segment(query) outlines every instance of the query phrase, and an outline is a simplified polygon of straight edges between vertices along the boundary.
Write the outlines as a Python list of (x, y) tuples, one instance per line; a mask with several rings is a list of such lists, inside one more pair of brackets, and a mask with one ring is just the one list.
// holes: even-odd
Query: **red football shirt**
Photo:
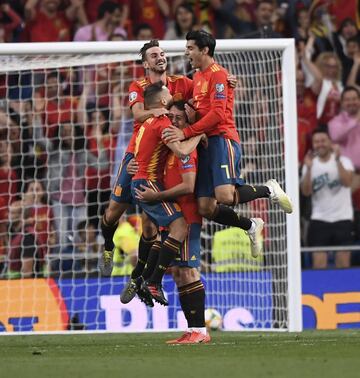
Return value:
[(228, 86), (227, 79), (228, 73), (226, 69), (213, 62), (204, 72), (199, 71), (194, 74), (193, 84), (194, 88), (193, 93), (194, 106), (200, 117), (199, 121), (183, 130), (186, 138), (205, 133), (209, 136), (221, 135), (225, 138), (240, 142), (233, 115), (234, 97), (233, 90)]
[[(169, 189), (183, 182), (182, 175), (186, 173), (193, 172), (197, 173), (197, 151), (195, 150), (189, 155), (183, 159), (178, 158), (172, 152), (168, 157), (166, 163), (165, 169), (164, 184), (165, 189)], [(187, 224), (198, 223), (202, 224), (202, 218), (198, 212), (197, 201), (194, 194), (190, 194), (184, 195), (176, 198), (176, 202), (180, 207), (185, 219)]]
[(133, 180), (143, 179), (163, 182), (165, 163), (170, 150), (163, 141), (161, 136), (164, 129), (170, 126), (171, 122), (168, 117), (164, 116), (163, 117), (151, 118), (147, 119), (141, 126), (136, 136), (135, 150), (134, 153), (138, 166), (138, 172), (133, 176)]
[[(183, 100), (187, 101), (192, 98), (193, 88), (193, 81), (185, 76), (179, 75), (171, 75), (167, 77), (167, 86), (169, 90), (175, 101)], [(129, 104), (130, 108), (137, 103), (144, 103), (143, 95), (144, 91), (151, 83), (149, 77), (145, 77), (130, 84), (129, 91)], [(141, 126), (141, 122), (134, 122), (134, 131), (129, 143), (128, 147), (126, 152), (133, 153), (135, 148), (135, 140), (137, 132)]]

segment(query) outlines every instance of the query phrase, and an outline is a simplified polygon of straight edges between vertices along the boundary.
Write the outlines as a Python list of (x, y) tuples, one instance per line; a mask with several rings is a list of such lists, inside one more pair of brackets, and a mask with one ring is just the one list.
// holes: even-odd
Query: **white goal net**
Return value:
[[(132, 118), (128, 103), (128, 87), (131, 82), (142, 77), (144, 72), (138, 55), (142, 42), (97, 44), (7, 45), (0, 53), (0, 194), (0, 332), (38, 332), (82, 330), (135, 331), (185, 329), (185, 320), (180, 307), (176, 287), (170, 275), (165, 275), (164, 288), (169, 300), (169, 307), (146, 308), (137, 298), (127, 305), (120, 304), (119, 296), (134, 262), (140, 227), (136, 207), (123, 217), (114, 238), (116, 249), (112, 278), (100, 277), (99, 264), (102, 244), (99, 221), (108, 202), (113, 180), (132, 133)], [(247, 237), (239, 230), (204, 221), (202, 233), (202, 262), (201, 271), (206, 290), (206, 308), (213, 308), (221, 312), (224, 330), (301, 330), (299, 230), (297, 207), (297, 162), (293, 41), (218, 41), (216, 60), (239, 79), (235, 93), (235, 117), (243, 148), (242, 173), (249, 184), (261, 184), (273, 177), (294, 197), (295, 213), (287, 216), (267, 201), (260, 200), (235, 209), (244, 214), (263, 218), (266, 225), (263, 237), (264, 254), (256, 259), (251, 258)], [(183, 56), (184, 42), (160, 43), (168, 55), (168, 73), (192, 75)]]

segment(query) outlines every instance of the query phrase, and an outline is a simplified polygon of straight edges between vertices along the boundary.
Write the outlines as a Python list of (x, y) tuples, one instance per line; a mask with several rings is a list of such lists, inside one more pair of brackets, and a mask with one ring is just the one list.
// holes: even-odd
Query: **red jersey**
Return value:
[[(166, 163), (165, 169), (164, 184), (165, 189), (169, 189), (183, 182), (182, 175), (186, 173), (192, 172), (197, 173), (197, 151), (195, 150), (189, 155), (183, 159), (178, 158), (172, 152), (168, 157)], [(176, 202), (180, 207), (185, 219), (188, 224), (197, 223), (202, 224), (202, 218), (198, 212), (197, 200), (192, 192), (191, 194), (180, 196), (176, 198)]]
[(163, 182), (164, 170), (167, 157), (170, 151), (169, 149), (163, 141), (161, 136), (164, 129), (169, 127), (172, 124), (168, 117), (164, 116), (163, 117), (151, 118), (147, 119), (142, 125), (139, 130), (136, 137), (136, 142), (134, 154), (138, 165), (138, 172), (133, 176), (133, 180), (143, 179)]
[(194, 76), (193, 83), (194, 88), (193, 92), (194, 106), (197, 112), (200, 117), (199, 121), (189, 126), (183, 130), (185, 137), (187, 138), (205, 133), (209, 136), (221, 135), (225, 138), (240, 142), (233, 115), (234, 97), (233, 90), (228, 86), (227, 79), (228, 74), (227, 70), (213, 62), (206, 70), (196, 72)]
[(66, 17), (64, 12), (57, 12), (56, 16), (52, 18), (49, 17), (39, 9), (33, 21), (28, 24), (26, 28), (28, 35), (27, 42), (50, 42), (67, 41), (71, 41), (72, 37), (71, 32), (72, 26)]
[[(187, 101), (192, 98), (193, 88), (193, 81), (185, 76), (179, 75), (171, 75), (167, 77), (167, 83), (166, 85), (174, 99), (174, 101), (182, 100)], [(130, 84), (129, 91), (129, 104), (130, 108), (137, 103), (144, 103), (143, 95), (144, 91), (151, 83), (149, 77), (145, 77)], [(129, 143), (128, 147), (126, 151), (130, 153), (134, 153), (135, 145), (135, 141), (136, 135), (141, 125), (141, 122), (134, 122), (134, 131)]]

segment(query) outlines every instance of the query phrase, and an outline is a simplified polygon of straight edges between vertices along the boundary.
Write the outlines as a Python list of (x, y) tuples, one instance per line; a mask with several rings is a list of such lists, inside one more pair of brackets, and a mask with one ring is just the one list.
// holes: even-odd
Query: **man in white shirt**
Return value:
[[(311, 222), (309, 227), (308, 242), (308, 246), (328, 246), (351, 245), (353, 241), (353, 208), (351, 200), (351, 185), (354, 169), (353, 165), (350, 159), (344, 156), (340, 156), (340, 149), (338, 145), (333, 145), (328, 133), (325, 129), (319, 128), (314, 130), (312, 137), (312, 150), (305, 156), (301, 182), (301, 191), (306, 196), (311, 196), (312, 206)], [(335, 266), (338, 268), (350, 267), (351, 254), (344, 247), (344, 251), (337, 252), (335, 256)], [(327, 252), (322, 251), (313, 253), (313, 267), (319, 269), (327, 267)]]

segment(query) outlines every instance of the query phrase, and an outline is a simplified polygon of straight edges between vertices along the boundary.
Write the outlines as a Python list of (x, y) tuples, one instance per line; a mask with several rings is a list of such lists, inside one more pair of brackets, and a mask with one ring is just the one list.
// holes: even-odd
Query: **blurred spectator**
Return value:
[(302, 40), (306, 41), (309, 37), (310, 25), (310, 17), (308, 9), (304, 8), (302, 8), (297, 11), (296, 17), (297, 25), (295, 32), (295, 36), (294, 34), (296, 40)]
[(302, 56), (302, 61), (304, 67), (311, 76), (311, 88), (314, 94), (318, 96), (317, 101), (317, 118), (319, 124), (325, 124), (339, 112), (340, 108), (340, 98), (343, 87), (341, 80), (341, 64), (337, 54), (330, 52), (325, 52), (320, 54), (317, 58), (315, 64), (309, 59), (309, 50), (311, 50), (314, 42), (313, 35), (309, 40), (306, 50)]
[(120, 24), (122, 17), (122, 7), (118, 3), (111, 1), (106, 0), (102, 2), (99, 6), (98, 11), (97, 21), (95, 23), (84, 26), (78, 29), (74, 37), (74, 41), (105, 41), (109, 40), (113, 33), (121, 34), (125, 38), (128, 36), (124, 28), (120, 26)]
[(0, 197), (0, 278), (4, 277), (5, 271), (8, 252), (9, 240), (9, 225), (8, 218), (9, 214), (8, 207), (6, 200)]
[(155, 38), (159, 39), (163, 39), (165, 33), (166, 27), (166, 23), (167, 19), (170, 15), (170, 8), (168, 0), (139, 0), (135, 1), (130, 1), (130, 15), (134, 28), (141, 24), (145, 23), (151, 26)]
[(64, 95), (64, 90), (63, 79), (60, 73), (55, 71), (51, 71), (46, 74), (44, 87), (37, 90), (34, 95), (34, 104), (35, 112), (41, 115), (44, 129), (44, 135), (49, 138), (55, 138), (58, 134), (58, 127), (60, 123), (70, 122), (72, 123), (76, 122), (76, 111), (78, 104), (78, 99), (73, 96)]
[(18, 183), (18, 178), (15, 171), (11, 167), (11, 147), (10, 143), (3, 136), (0, 140), (0, 196), (3, 200), (7, 210), (8, 208), (15, 199), (18, 192), (17, 181)]
[(37, 277), (43, 276), (43, 270), (45, 266), (45, 258), (46, 252), (43, 246), (38, 241), (35, 229), (34, 220), (31, 216), (29, 207), (23, 211), (23, 217), (19, 223), (18, 230), (12, 239), (8, 259), (8, 278), (16, 278), (20, 277), (24, 278)]
[(181, 3), (183, 4), (178, 5), (175, 11), (174, 20), (170, 26), (168, 27), (164, 37), (164, 39), (169, 40), (185, 39), (186, 35), (189, 31), (193, 30), (197, 22), (194, 11), (190, 5), (186, 3)]
[(136, 265), (137, 259), (138, 246), (140, 238), (140, 233), (127, 221), (121, 221), (114, 235), (113, 239), (115, 247), (113, 262), (114, 263), (112, 272), (111, 276), (117, 276), (130, 275), (133, 269)]
[(335, 51), (341, 59), (343, 55), (347, 55), (346, 43), (348, 39), (354, 37), (358, 36), (358, 32), (356, 24), (352, 19), (348, 18), (344, 20), (343, 21), (338, 30), (334, 35), (333, 40), (334, 38), (334, 45)]
[[(353, 191), (360, 189), (360, 93), (358, 89), (354, 87), (346, 87), (342, 95), (341, 100), (342, 111), (329, 122), (329, 132), (332, 140), (340, 145), (342, 154), (350, 159), (354, 165), (356, 173), (354, 176), (352, 186)], [(360, 203), (356, 203), (356, 208), (360, 210)]]
[(296, 72), (296, 83), (297, 105), (297, 117), (298, 135), (298, 159), (300, 166), (307, 152), (311, 147), (311, 137), (312, 131), (316, 128), (317, 124), (316, 113), (316, 97), (309, 88), (305, 88), (305, 78), (303, 72), (299, 67)]
[(7, 2), (3, 2), (0, 6), (0, 43), (7, 42), (12, 42), (13, 32), (22, 25), (22, 20), (20, 16), (12, 9), (11, 5)]
[[(313, 150), (308, 152), (304, 160), (301, 182), (301, 187), (302, 193), (306, 196), (311, 196), (312, 210), (308, 236), (308, 245), (312, 247), (319, 246), (326, 246), (351, 245), (353, 240), (353, 209), (351, 201), (351, 190), (350, 188), (354, 169), (351, 160), (344, 156), (340, 156), (340, 150), (339, 146), (333, 146), (330, 138), (326, 130), (321, 128), (314, 130), (312, 138), (312, 146)], [(345, 249), (335, 254), (335, 266), (338, 268), (345, 268), (350, 266), (350, 252)], [(313, 261), (313, 268), (322, 269), (327, 267), (327, 252), (323, 251), (312, 253)]]
[(72, 30), (73, 24), (77, 19), (78, 8), (82, 7), (82, 2), (73, 0), (63, 13), (60, 9), (61, 0), (27, 0), (25, 7), (25, 19), (26, 23), (25, 36), (25, 40), (29, 42), (47, 42), (68, 41), (72, 41)]
[(212, 257), (212, 271), (219, 273), (243, 271), (253, 271), (262, 269), (263, 260), (263, 256), (258, 256), (257, 258), (253, 258), (251, 254), (251, 250), (249, 238), (244, 230), (237, 228), (231, 227), (223, 230), (217, 231), (213, 234)]
[(135, 41), (136, 40), (141, 40), (148, 41), (154, 39), (154, 31), (152, 27), (149, 24), (145, 23), (141, 23), (143, 24), (139, 24), (134, 28), (134, 32), (133, 32)]
[[(85, 0), (85, 4), (84, 4), (86, 15), (88, 22), (86, 23), (93, 23), (98, 20), (98, 14), (100, 5), (105, 1), (103, 0)], [(112, 1), (120, 6), (122, 10), (121, 14), (120, 23), (117, 25), (126, 30), (128, 22), (129, 12), (129, 4), (130, 0), (112, 0)]]

